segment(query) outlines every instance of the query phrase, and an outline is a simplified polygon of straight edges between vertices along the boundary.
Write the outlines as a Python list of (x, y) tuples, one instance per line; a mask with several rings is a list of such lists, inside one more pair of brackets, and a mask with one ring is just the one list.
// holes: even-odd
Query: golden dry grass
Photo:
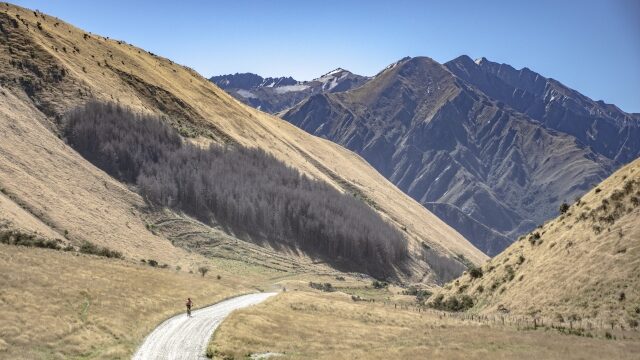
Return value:
[[(143, 338), (165, 318), (183, 311), (184, 299), (191, 296), (198, 307), (207, 305), (229, 296), (257, 290), (253, 286), (263, 283), (268, 276), (275, 276), (264, 269), (253, 269), (241, 263), (219, 260), (210, 264), (211, 271), (203, 279), (194, 268), (186, 268), (177, 272), (175, 268), (161, 269), (122, 260), (116, 260), (59, 251), (4, 245), (0, 244), (0, 340), (0, 359), (69, 359), (80, 358), (103, 359), (124, 359), (129, 357)], [(220, 281), (215, 275), (221, 275)]]
[(486, 325), (471, 321), (439, 316), (433, 313), (394, 309), (390, 304), (353, 302), (348, 295), (341, 293), (323, 293), (300, 290), (289, 291), (256, 306), (233, 313), (216, 332), (208, 350), (220, 359), (243, 359), (249, 355), (271, 352), (284, 354), (279, 359), (487, 359), (491, 358), (526, 359), (633, 359), (640, 351), (640, 344), (637, 333), (626, 333), (629, 338), (622, 340), (607, 340), (602, 337), (590, 338), (561, 334), (553, 330), (536, 330), (522, 331), (510, 326)]
[(587, 319), (596, 325), (631, 327), (640, 320), (640, 205), (640, 158), (616, 172), (572, 205), (564, 215), (550, 221), (515, 243), (483, 266), (484, 276), (479, 279), (472, 279), (468, 273), (446, 285), (441, 293), (446, 297), (468, 294), (476, 300), (474, 312), (493, 313), (500, 307), (506, 308), (511, 314), (543, 317), (551, 321), (568, 323), (568, 319)]
[[(199, 135), (198, 142), (234, 142), (267, 150), (283, 161), (316, 178), (323, 179), (345, 191), (358, 192), (371, 201), (382, 214), (399, 228), (406, 228), (413, 255), (411, 281), (434, 282), (434, 276), (423, 259), (421, 242), (425, 242), (438, 253), (453, 258), (459, 253), (478, 264), (487, 258), (458, 233), (394, 186), (357, 155), (335, 144), (308, 134), (287, 122), (243, 105), (192, 70), (123, 42), (87, 33), (56, 18), (8, 4), (0, 4), (0, 16), (9, 34), (7, 42), (0, 44), (0, 71), (8, 80), (7, 84), (19, 84), (21, 78), (31, 79), (38, 88), (31, 98), (18, 86), (8, 85), (0, 89), (1, 130), (5, 139), (0, 145), (0, 152), (7, 163), (0, 163), (0, 184), (20, 202), (28, 205), (31, 213), (46, 219), (56, 233), (68, 228), (71, 236), (82, 236), (96, 243), (113, 247), (131, 256), (138, 257), (146, 251), (153, 251), (155, 257), (175, 261), (183, 254), (174, 255), (166, 241), (150, 237), (135, 210), (142, 200), (127, 189), (118, 185), (67, 148), (51, 131), (56, 125), (52, 115), (45, 116), (42, 111), (58, 115), (93, 98), (118, 102), (138, 110), (169, 115), (173, 124), (184, 132)], [(37, 68), (44, 74), (65, 69), (65, 76), (56, 82), (35, 74), (31, 68)], [(30, 66), (16, 67), (14, 63), (27, 58)], [(82, 217), (75, 209), (88, 213)], [(9, 22), (16, 20), (17, 28)], [(16, 129), (9, 124), (19, 124)]]

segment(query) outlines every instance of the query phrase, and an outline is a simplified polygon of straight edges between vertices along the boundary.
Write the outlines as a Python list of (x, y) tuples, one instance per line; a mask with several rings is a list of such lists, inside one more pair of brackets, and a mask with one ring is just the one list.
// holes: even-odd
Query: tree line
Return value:
[(259, 243), (268, 242), (273, 246), (301, 250), (310, 255), (324, 260), (343, 270), (363, 272), (378, 277), (390, 276), (395, 266), (407, 257), (407, 241), (402, 234), (384, 220), (365, 203), (351, 195), (344, 194), (327, 184), (310, 178), (281, 162), (263, 150), (238, 146), (224, 147), (213, 145), (205, 149), (187, 142), (160, 117), (134, 113), (130, 109), (111, 103), (91, 102), (68, 113), (65, 118), (63, 131), (67, 142), (85, 158), (115, 178), (135, 186), (149, 204), (179, 210), (210, 225), (219, 224), (243, 239)]

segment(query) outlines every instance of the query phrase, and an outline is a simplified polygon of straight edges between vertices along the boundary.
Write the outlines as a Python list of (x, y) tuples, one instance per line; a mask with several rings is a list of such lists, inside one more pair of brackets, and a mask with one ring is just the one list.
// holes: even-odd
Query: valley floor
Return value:
[(278, 359), (416, 359), (420, 358), (465, 359), (485, 359), (496, 358), (519, 359), (634, 359), (640, 352), (640, 334), (636, 331), (614, 332), (610, 334), (616, 339), (607, 339), (604, 330), (592, 332), (593, 338), (564, 334), (549, 328), (519, 329), (514, 326), (489, 325), (455, 316), (447, 316), (434, 311), (418, 312), (412, 307), (407, 308), (394, 305), (390, 301), (398, 302), (400, 297), (390, 298), (382, 289), (376, 302), (354, 302), (350, 295), (341, 292), (325, 293), (308, 290), (308, 285), (300, 283), (299, 290), (290, 290), (254, 307), (239, 311), (231, 315), (216, 332), (208, 350), (217, 359), (242, 359), (251, 354), (279, 353)]
[[(395, 287), (375, 289), (369, 279), (319, 270), (302, 273), (278, 271), (270, 268), (222, 258), (213, 258), (210, 271), (204, 278), (197, 273), (197, 267), (180, 269), (154, 267), (129, 260), (110, 259), (77, 253), (0, 244), (0, 349), (0, 359), (128, 359), (147, 335), (165, 319), (182, 312), (185, 298), (191, 296), (199, 308), (234, 295), (262, 290), (283, 290), (280, 294), (256, 306), (235, 312), (223, 322), (214, 335), (207, 351), (215, 358), (242, 359), (250, 354), (279, 353), (281, 359), (356, 359), (421, 358), (427, 355), (431, 358), (566, 358), (632, 358), (640, 352), (640, 332), (613, 330), (609, 340), (604, 329), (591, 331), (593, 338), (563, 334), (550, 328), (519, 329), (515, 326), (473, 321), (466, 316), (449, 315), (434, 311), (417, 311), (414, 296), (402, 295), (402, 289)], [(310, 281), (319, 284), (331, 283), (334, 292), (322, 292), (310, 288)]]
[(197, 273), (197, 267), (178, 270), (174, 267), (161, 268), (126, 260), (119, 260), (75, 253), (0, 244), (0, 359), (128, 359), (146, 336), (163, 320), (184, 310), (184, 300), (191, 296), (198, 308), (234, 295), (256, 291), (261, 283), (281, 274), (262, 267), (258, 268), (239, 262), (223, 259), (212, 260), (211, 271), (204, 277)]

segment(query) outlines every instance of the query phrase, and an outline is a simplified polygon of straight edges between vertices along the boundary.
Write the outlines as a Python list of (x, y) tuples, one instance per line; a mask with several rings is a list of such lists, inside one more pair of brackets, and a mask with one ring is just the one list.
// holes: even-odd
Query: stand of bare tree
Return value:
[(344, 270), (363, 272), (381, 278), (390, 276), (395, 265), (400, 264), (407, 254), (407, 240), (365, 203), (351, 195), (341, 193), (326, 183), (312, 179), (287, 166), (262, 150), (239, 147), (226, 148), (215, 146), (204, 149), (183, 141), (179, 134), (160, 118), (136, 113), (112, 103), (91, 102), (71, 112), (65, 118), (64, 134), (68, 143), (91, 162), (119, 180), (135, 185), (150, 204), (178, 209), (206, 223), (223, 225), (239, 236), (254, 242), (268, 242), (274, 246), (285, 246), (323, 259)]

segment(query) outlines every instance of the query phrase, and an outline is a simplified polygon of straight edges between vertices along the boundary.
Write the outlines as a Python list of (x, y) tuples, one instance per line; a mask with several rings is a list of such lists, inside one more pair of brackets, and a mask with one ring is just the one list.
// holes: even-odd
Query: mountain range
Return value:
[(240, 101), (260, 110), (270, 113), (276, 113), (291, 107), (301, 101), (315, 94), (347, 91), (363, 84), (369, 78), (357, 75), (341, 68), (337, 68), (311, 81), (297, 81), (291, 77), (263, 78), (258, 75), (249, 73), (215, 76), (209, 79)]
[(524, 68), (520, 70), (482, 58), (475, 61), (467, 56), (461, 56), (443, 65), (427, 57), (404, 58), (390, 65), (360, 85), (345, 91), (323, 92), (310, 95), (290, 108), (279, 112), (279, 116), (312, 134), (331, 140), (359, 154), (393, 183), (461, 233), (477, 247), (490, 256), (498, 254), (518, 236), (556, 215), (559, 205), (581, 195), (616, 169), (640, 155), (640, 115), (624, 112), (615, 106), (590, 99), (556, 81)]
[[(442, 65), (426, 57), (404, 58), (371, 77), (360, 77), (339, 69), (310, 82), (245, 74), (221, 78), (231, 95), (194, 70), (126, 42), (91, 33), (36, 10), (0, 2), (0, 355), (1, 359), (129, 359), (150, 337), (184, 355), (184, 341), (174, 341), (176, 332), (198, 340), (200, 357), (227, 358), (422, 358), (425, 353), (447, 358), (636, 358), (640, 348), (637, 329), (640, 319), (640, 159), (636, 159), (638, 116), (590, 99), (528, 70), (462, 57)], [(242, 294), (264, 297), (279, 292), (263, 304), (202, 322), (201, 306), (215, 313)], [(180, 314), (186, 298), (194, 299), (195, 320)], [(168, 318), (181, 329), (164, 333)], [(251, 108), (249, 99), (275, 115)], [(466, 315), (440, 312), (470, 310)]]

